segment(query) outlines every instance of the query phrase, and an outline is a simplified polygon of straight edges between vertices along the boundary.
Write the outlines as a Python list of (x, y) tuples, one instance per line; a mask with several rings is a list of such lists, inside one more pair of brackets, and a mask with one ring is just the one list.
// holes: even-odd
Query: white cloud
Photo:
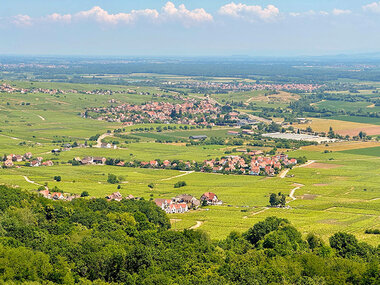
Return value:
[(267, 21), (272, 20), (279, 16), (280, 12), (278, 8), (273, 5), (268, 5), (267, 7), (263, 7), (258, 5), (248, 5), (240, 3), (237, 4), (233, 2), (225, 5), (218, 10), (221, 15), (225, 15), (237, 18), (241, 18), (250, 21), (254, 21), (258, 19)]
[(179, 5), (178, 8), (171, 2), (167, 2), (165, 6), (162, 9), (162, 14), (161, 16), (163, 20), (164, 20), (168, 18), (180, 20), (182, 22), (186, 25), (203, 22), (208, 22), (213, 20), (213, 16), (205, 11), (203, 8), (200, 8), (192, 10), (188, 10), (185, 6), (184, 4)]
[(374, 13), (380, 13), (380, 1), (378, 2), (374, 2), (369, 4), (362, 7), (364, 11), (366, 11)]
[(207, 12), (202, 8), (192, 10), (188, 10), (183, 4), (177, 7), (171, 2), (167, 2), (162, 8), (160, 13), (154, 9), (133, 10), (128, 13), (118, 13), (112, 14), (98, 6), (96, 6), (90, 9), (73, 14), (67, 14), (63, 15), (58, 13), (54, 13), (44, 17), (36, 18), (32, 18), (27, 15), (19, 15), (12, 18), (12, 23), (22, 26), (32, 25), (33, 23), (42, 21), (68, 23), (76, 21), (84, 21), (82, 20), (94, 21), (100, 24), (111, 25), (132, 24), (142, 19), (152, 22), (159, 23), (164, 23), (168, 21), (176, 21), (181, 23), (185, 26), (189, 26), (194, 24), (213, 21), (213, 16)]
[(351, 10), (335, 9), (337, 8), (333, 9), (332, 14), (336, 16), (345, 15), (351, 14), (352, 12)]
[(147, 17), (151, 19), (158, 19), (158, 12), (153, 9), (137, 10), (133, 10), (129, 13), (123, 13), (111, 14), (106, 11), (100, 7), (96, 6), (91, 9), (86, 11), (82, 11), (74, 15), (74, 18), (79, 19), (92, 19), (100, 23), (113, 24), (130, 24), (136, 20), (140, 17)]
[(11, 22), (16, 25), (21, 26), (31, 26), (33, 22), (33, 20), (30, 16), (26, 15), (20, 15), (13, 16)]
[(58, 22), (70, 23), (72, 18), (72, 15), (68, 14), (64, 15), (61, 15), (57, 13), (52, 13), (54, 14), (49, 15), (45, 18), (47, 21)]

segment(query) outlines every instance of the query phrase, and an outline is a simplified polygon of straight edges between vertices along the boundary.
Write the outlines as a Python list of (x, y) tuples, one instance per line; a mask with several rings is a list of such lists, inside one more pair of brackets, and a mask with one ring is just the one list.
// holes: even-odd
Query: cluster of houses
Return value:
[(192, 209), (196, 209), (202, 205), (221, 205), (222, 201), (218, 199), (217, 194), (210, 192), (206, 192), (201, 196), (199, 200), (193, 196), (188, 194), (182, 194), (175, 197), (171, 199), (155, 199), (156, 205), (169, 214), (178, 213), (184, 213)]
[(123, 104), (115, 107), (99, 107), (87, 109), (82, 115), (83, 117), (114, 122), (122, 122), (126, 125), (130, 125), (140, 123), (171, 123), (195, 125), (197, 124), (204, 125), (211, 125), (210, 120), (216, 120), (217, 116), (220, 112), (220, 107), (208, 100), (197, 101), (193, 99), (186, 99), (184, 103), (179, 104), (175, 104), (167, 102), (153, 102), (140, 105)]
[(15, 165), (15, 162), (21, 162), (25, 161), (28, 165), (33, 167), (44, 166), (52, 166), (54, 165), (53, 161), (49, 160), (45, 161), (44, 162), (42, 157), (38, 157), (34, 158), (33, 157), (31, 152), (28, 152), (23, 155), (10, 154), (5, 156), (3, 160), (3, 167), (8, 168), (15, 167), (13, 166), (19, 167), (19, 165)]
[[(289, 158), (287, 154), (280, 154), (272, 156), (264, 156), (263, 152), (259, 150), (246, 152), (246, 150), (241, 150), (237, 149), (238, 152), (245, 152), (244, 156), (236, 155), (231, 155), (223, 157), (219, 159), (206, 160), (200, 163), (193, 161), (186, 161), (180, 160), (172, 161), (168, 160), (134, 161), (127, 162), (123, 161), (114, 161), (112, 165), (124, 167), (132, 167), (170, 169), (189, 171), (194, 171), (220, 173), (247, 175), (262, 175), (273, 176), (284, 167), (291, 167), (297, 164), (297, 160), (293, 158)], [(73, 159), (83, 164), (105, 164), (107, 159), (103, 157), (84, 157), (83, 159), (77, 158)]]
[(243, 91), (256, 90), (271, 90), (278, 91), (282, 90), (289, 91), (296, 91), (311, 92), (317, 90), (325, 85), (313, 84), (300, 84), (296, 83), (284, 84), (264, 84), (241, 82), (229, 82), (231, 83), (223, 82), (217, 82), (195, 81), (187, 81), (185, 82), (165, 82), (162, 84), (170, 85), (174, 86), (178, 88), (193, 88), (212, 89), (216, 89), (228, 91), (238, 91), (245, 90)]
[(107, 201), (120, 201), (124, 199), (129, 200), (140, 199), (137, 197), (135, 197), (132, 195), (131, 194), (126, 197), (123, 197), (121, 193), (119, 192), (115, 192), (111, 194), (106, 196)]
[(51, 192), (47, 189), (39, 191), (39, 193), (40, 195), (48, 199), (55, 200), (59, 200), (70, 201), (72, 200), (80, 197), (80, 195), (71, 194), (59, 192)]
[(103, 165), (104, 165), (107, 159), (104, 157), (97, 157), (87, 156), (82, 158), (78, 157), (77, 157), (73, 159), (81, 164), (86, 165), (96, 164)]
[(219, 160), (207, 160), (204, 162), (204, 166), (203, 170), (209, 172), (211, 171), (215, 173), (233, 173), (240, 174), (257, 175), (261, 175), (274, 176), (283, 166), (288, 167), (293, 166), (297, 164), (297, 160), (293, 158), (289, 159), (286, 154), (280, 154), (271, 157), (265, 156), (253, 156), (248, 158), (239, 156), (227, 156)]
[[(106, 89), (84, 90), (80, 90), (72, 89), (66, 90), (58, 89), (36, 88), (20, 88), (12, 86), (6, 83), (0, 84), (0, 92), (9, 93), (19, 93), (23, 94), (32, 93), (42, 93), (51, 95), (62, 94), (74, 93), (75, 94), (79, 93), (91, 95), (102, 95), (123, 94), (137, 94), (136, 90), (126, 89), (128, 90), (112, 90)], [(140, 95), (148, 95), (147, 92), (139, 92)]]

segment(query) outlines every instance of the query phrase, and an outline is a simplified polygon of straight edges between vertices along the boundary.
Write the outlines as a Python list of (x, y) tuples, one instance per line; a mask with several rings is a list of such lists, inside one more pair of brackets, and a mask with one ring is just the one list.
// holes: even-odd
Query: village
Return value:
[(215, 120), (220, 117), (220, 113), (221, 109), (210, 101), (206, 100), (197, 101), (193, 99), (186, 99), (184, 103), (178, 104), (174, 104), (166, 102), (153, 102), (140, 105), (128, 104), (124, 104), (114, 107), (105, 107), (91, 108), (82, 113), (83, 118), (90, 118), (112, 122), (123, 122), (124, 125), (131, 125), (141, 123), (171, 123), (195, 125), (198, 124), (207, 126), (208, 125), (215, 125)]
[(255, 90), (290, 91), (299, 91), (309, 93), (314, 91), (324, 86), (320, 84), (301, 84), (297, 83), (277, 84), (262, 83), (232, 82), (220, 82), (198, 81), (172, 82), (167, 81), (162, 84), (167, 85), (183, 88), (191, 88), (214, 89), (218, 89), (228, 91), (250, 91)]
[(280, 154), (272, 156), (264, 156), (263, 151), (250, 151), (243, 154), (243, 156), (235, 155), (230, 155), (220, 158), (210, 160), (206, 160), (202, 162), (177, 160), (173, 161), (168, 160), (132, 161), (127, 162), (117, 159), (108, 159), (104, 157), (83, 157), (82, 159), (78, 157), (74, 158), (72, 163), (76, 165), (80, 164), (85, 165), (104, 165), (104, 164), (122, 167), (154, 168), (159, 169), (169, 169), (187, 171), (194, 171), (225, 174), (248, 175), (275, 176), (283, 168), (287, 168), (292, 167), (297, 164), (297, 159), (293, 158), (289, 158), (287, 154)]
[[(198, 199), (192, 195), (186, 194), (181, 194), (176, 196), (171, 199), (156, 198), (154, 201), (155, 204), (164, 211), (169, 214), (184, 213), (190, 210), (195, 210), (202, 206), (207, 206), (222, 205), (223, 203), (214, 192), (206, 192)], [(58, 191), (54, 192), (50, 192), (47, 186), (45, 189), (38, 191), (39, 195), (45, 198), (50, 199), (56, 201), (71, 201), (74, 199), (83, 198), (87, 195), (80, 195), (76, 194), (64, 193)], [(119, 202), (123, 200), (138, 200), (142, 198), (136, 197), (130, 194), (125, 197), (118, 191), (104, 197), (108, 202), (113, 201)], [(91, 197), (91, 199), (95, 199), (95, 197)]]
[(14, 154), (4, 155), (3, 160), (3, 167), (6, 168), (16, 167), (20, 167), (20, 165), (15, 165), (15, 162), (22, 162), (24, 161), (26, 166), (36, 167), (41, 166), (53, 166), (54, 164), (55, 163), (51, 160), (43, 161), (44, 159), (43, 157), (39, 157), (33, 158), (32, 153), (28, 152), (23, 155), (18, 155)]

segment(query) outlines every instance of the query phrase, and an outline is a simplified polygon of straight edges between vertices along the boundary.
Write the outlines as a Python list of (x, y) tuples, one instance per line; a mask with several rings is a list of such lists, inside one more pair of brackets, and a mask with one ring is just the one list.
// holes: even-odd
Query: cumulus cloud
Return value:
[(168, 19), (166, 18), (177, 19), (181, 21), (187, 25), (192, 23), (196, 23), (212, 21), (213, 20), (213, 16), (205, 11), (203, 8), (200, 8), (192, 10), (188, 10), (185, 6), (184, 4), (179, 5), (178, 8), (171, 2), (167, 2), (165, 6), (162, 9), (162, 15), (163, 20)]
[(176, 7), (173, 3), (169, 1), (162, 8), (160, 12), (155, 9), (151, 9), (133, 10), (127, 13), (122, 12), (118, 13), (110, 13), (98, 6), (96, 6), (90, 9), (73, 14), (67, 14), (63, 15), (58, 13), (54, 13), (50, 15), (40, 18), (32, 18), (26, 15), (20, 15), (13, 17), (13, 23), (22, 26), (32, 25), (35, 22), (43, 21), (67, 23), (78, 21), (94, 21), (100, 24), (111, 25), (125, 25), (132, 24), (142, 19), (148, 21), (158, 23), (163, 23), (169, 21), (177, 21), (186, 26), (199, 23), (212, 21), (213, 19), (212, 15), (208, 13), (202, 8), (191, 10), (187, 9), (183, 4)]
[(67, 14), (65, 15), (61, 15), (57, 13), (53, 13), (53, 14), (46, 16), (46, 20), (54, 22), (62, 22), (67, 23), (71, 22), (72, 16), (73, 15)]
[(30, 16), (26, 15), (19, 15), (12, 17), (12, 18), (11, 22), (16, 25), (21, 26), (31, 26), (33, 22), (33, 20)]
[(268, 5), (267, 7), (263, 7), (258, 5), (248, 5), (241, 3), (236, 3), (232, 2), (223, 6), (219, 10), (219, 14), (244, 19), (248, 21), (254, 21), (258, 19), (267, 21), (272, 20), (279, 16), (280, 12), (278, 8), (273, 5)]
[(86, 11), (82, 11), (74, 15), (74, 18), (79, 19), (92, 19), (100, 23), (115, 24), (129, 24), (135, 21), (140, 17), (146, 17), (152, 19), (157, 19), (159, 15), (157, 11), (153, 9), (137, 10), (133, 10), (129, 13), (123, 13), (111, 14), (106, 11), (100, 7), (96, 6), (91, 9)]
[(365, 5), (362, 7), (364, 11), (366, 11), (374, 13), (380, 13), (380, 0), (379, 2), (375, 2)]
[(343, 15), (347, 15), (352, 13), (351, 10), (335, 9), (333, 9), (332, 14), (336, 16)]

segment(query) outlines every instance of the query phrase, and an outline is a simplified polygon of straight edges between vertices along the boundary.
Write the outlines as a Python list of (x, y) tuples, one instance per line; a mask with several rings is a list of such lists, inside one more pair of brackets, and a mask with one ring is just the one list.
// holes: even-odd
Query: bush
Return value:
[(62, 181), (61, 180), (61, 176), (54, 176), (54, 180), (58, 182)]
[(107, 182), (111, 184), (115, 184), (119, 183), (119, 180), (118, 180), (116, 175), (112, 174), (108, 174), (108, 177)]
[(174, 188), (179, 188), (183, 187), (187, 185), (185, 181), (180, 181), (174, 184)]
[(90, 194), (86, 191), (84, 191), (81, 193), (81, 197), (88, 197), (89, 195)]

